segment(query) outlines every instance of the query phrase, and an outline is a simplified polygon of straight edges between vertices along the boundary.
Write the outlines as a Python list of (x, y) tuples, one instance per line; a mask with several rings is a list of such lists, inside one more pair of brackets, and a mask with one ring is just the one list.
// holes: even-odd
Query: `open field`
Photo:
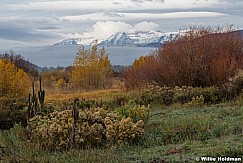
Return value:
[[(104, 147), (73, 150), (58, 152), (52, 152), (44, 151), (34, 144), (30, 142), (26, 136), (24, 129), (17, 125), (8, 132), (0, 131), (0, 142), (1, 146), (0, 153), (0, 160), (4, 162), (12, 161), (23, 162), (168, 162), (172, 161), (185, 162), (194, 162), (196, 157), (204, 156), (221, 157), (227, 156), (232, 157), (243, 157), (243, 101), (240, 96), (237, 101), (212, 105), (205, 105), (195, 108), (189, 107), (186, 105), (174, 104), (170, 106), (164, 106), (155, 104), (151, 106), (152, 116), (146, 128), (145, 134), (142, 140), (135, 144), (125, 144), (120, 146), (116, 145)], [(101, 97), (108, 98), (121, 93), (117, 90), (109, 90), (107, 91), (102, 91), (76, 94), (77, 97), (96, 99)], [(53, 101), (57, 99), (65, 100), (74, 95), (63, 96), (57, 95), (59, 97), (53, 96), (47, 97), (47, 101)]]
[(103, 99), (110, 98), (119, 93), (121, 93), (121, 90), (117, 89), (111, 89), (109, 90), (100, 90), (96, 91), (82, 92), (68, 93), (64, 93), (48, 94), (46, 98), (46, 101), (49, 102), (53, 102), (55, 103), (59, 101), (59, 102), (63, 102), (67, 101), (72, 100), (75, 98), (79, 98), (82, 99), (82, 98), (91, 100), (98, 99)]

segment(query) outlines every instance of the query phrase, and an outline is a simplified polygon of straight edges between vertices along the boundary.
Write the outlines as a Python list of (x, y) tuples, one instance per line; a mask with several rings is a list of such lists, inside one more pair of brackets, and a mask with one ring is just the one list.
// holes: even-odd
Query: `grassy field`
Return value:
[(61, 102), (59, 103), (64, 102), (75, 99), (76, 98), (82, 99), (82, 98), (91, 100), (98, 99), (109, 99), (114, 96), (120, 96), (118, 95), (123, 93), (122, 92), (120, 89), (111, 89), (107, 90), (100, 90), (85, 92), (66, 93), (60, 93), (50, 94), (52, 93), (47, 94), (46, 101), (56, 103)]
[[(194, 162), (196, 157), (205, 156), (209, 156), (216, 157), (220, 156), (243, 157), (243, 98), (238, 98), (235, 102), (231, 102), (214, 105), (206, 105), (195, 108), (184, 105), (176, 104), (169, 106), (164, 106), (155, 104), (151, 106), (152, 116), (146, 128), (145, 136), (139, 143), (131, 145), (126, 144), (121, 146), (112, 146), (100, 148), (83, 149), (58, 152), (50, 152), (39, 149), (39, 147), (29, 141), (24, 129), (19, 125), (17, 125), (9, 131), (0, 131), (0, 162), (7, 162), (11, 161), (16, 162), (164, 162), (169, 162), (173, 161), (184, 162)], [(121, 92), (118, 90), (110, 90), (106, 91), (102, 91), (85, 93), (81, 93), (73, 95), (55, 95), (47, 97), (47, 102), (60, 102), (75, 97), (92, 99), (109, 98), (113, 96), (119, 96)]]

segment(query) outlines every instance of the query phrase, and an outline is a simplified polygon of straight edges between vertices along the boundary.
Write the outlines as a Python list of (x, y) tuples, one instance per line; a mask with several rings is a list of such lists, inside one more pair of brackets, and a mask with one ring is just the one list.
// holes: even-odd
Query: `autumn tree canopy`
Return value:
[(30, 80), (28, 74), (23, 70), (18, 68), (11, 62), (7, 60), (1, 59), (0, 60), (0, 97), (5, 98), (26, 98), (28, 94), (30, 84)]
[(109, 59), (104, 48), (103, 48), (99, 50), (98, 50), (97, 44), (93, 45), (91, 50), (85, 50), (83, 46), (78, 50), (74, 63), (74, 67), (72, 73), (71, 78), (74, 85), (83, 89), (92, 89), (103, 88), (107, 87), (108, 82), (112, 74), (112, 67)]

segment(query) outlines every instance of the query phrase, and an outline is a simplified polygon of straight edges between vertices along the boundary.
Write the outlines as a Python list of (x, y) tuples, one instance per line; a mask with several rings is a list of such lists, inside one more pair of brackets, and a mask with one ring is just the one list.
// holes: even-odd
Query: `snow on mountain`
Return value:
[[(80, 45), (89, 46), (94, 44), (96, 40), (99, 46), (110, 47), (117, 47), (126, 46), (133, 47), (131, 46), (144, 47), (158, 47), (162, 45), (167, 42), (169, 42), (176, 39), (180, 36), (185, 36), (188, 30), (180, 30), (182, 31), (171, 32), (151, 31), (145, 31), (125, 32), (118, 32), (114, 34), (108, 38), (103, 40), (97, 40), (95, 37), (79, 38), (69, 38), (55, 44), (53, 45)], [(243, 36), (243, 31), (242, 29), (240, 30), (234, 31), (237, 32), (241, 35)]]
[(74, 40), (76, 39), (71, 38), (70, 39), (66, 39), (55, 44), (53, 45), (78, 45), (76, 41)]
[(105, 46), (147, 46), (154, 45), (158, 46), (166, 42), (172, 41), (173, 40), (177, 38), (179, 34), (179, 32), (174, 32), (164, 33), (160, 31), (138, 31), (131, 33), (119, 32), (111, 36), (111, 37), (104, 41), (100, 43), (100, 45)]
[(82, 38), (69, 38), (59, 42), (53, 45), (78, 45), (89, 46), (94, 44), (96, 40), (98, 41), (98, 44), (104, 40), (98, 40), (96, 38), (92, 37), (87, 37)]
[[(170, 32), (166, 33), (159, 31), (138, 31), (134, 32), (129, 32), (131, 33), (125, 32), (118, 32), (114, 34), (108, 38), (104, 40), (97, 40), (99, 45), (102, 46), (109, 47), (122, 46), (160, 46), (160, 45), (173, 40), (177, 38), (179, 34), (179, 32)], [(67, 39), (55, 44), (56, 45), (83, 45), (85, 45), (83, 46), (95, 44), (94, 43), (96, 39), (94, 37), (91, 37), (87, 38), (73, 38)]]
[(83, 38), (77, 38), (73, 39), (78, 43), (76, 44), (81, 45), (88, 46), (94, 44), (95, 41), (97, 40), (98, 42), (99, 44), (101, 41), (102, 40), (98, 40), (96, 38), (92, 37), (85, 37)]
[(176, 33), (177, 32), (171, 33), (163, 33), (159, 31), (150, 31), (148, 32), (138, 31), (134, 33), (129, 33), (128, 36), (132, 39), (133, 39), (135, 44), (140, 45), (145, 44), (158, 43), (162, 43), (173, 40), (175, 38), (178, 36), (178, 32)]
[(130, 46), (134, 44), (134, 40), (129, 37), (125, 32), (117, 32), (106, 40), (101, 42), (99, 45), (102, 46)]

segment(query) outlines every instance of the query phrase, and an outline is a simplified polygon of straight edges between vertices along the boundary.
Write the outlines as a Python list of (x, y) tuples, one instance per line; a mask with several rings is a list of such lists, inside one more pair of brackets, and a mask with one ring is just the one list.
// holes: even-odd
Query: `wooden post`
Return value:
[(74, 121), (73, 121), (72, 136), (72, 148), (75, 149), (77, 148), (77, 145), (75, 139), (76, 134), (76, 130), (78, 122), (79, 116), (79, 111), (78, 107), (79, 103), (79, 99), (76, 98), (74, 101), (72, 113)]
[(40, 105), (40, 110), (43, 111), (44, 109), (44, 104), (45, 92), (46, 91), (42, 90), (42, 84), (41, 77), (39, 78), (40, 86), (40, 90), (38, 92), (38, 96), (39, 100), (41, 107)]
[(28, 100), (28, 111), (27, 116), (28, 120), (36, 115), (37, 111), (37, 100), (38, 100), (35, 93), (34, 83), (34, 79), (33, 77), (32, 84), (32, 93), (33, 94), (29, 93)]

